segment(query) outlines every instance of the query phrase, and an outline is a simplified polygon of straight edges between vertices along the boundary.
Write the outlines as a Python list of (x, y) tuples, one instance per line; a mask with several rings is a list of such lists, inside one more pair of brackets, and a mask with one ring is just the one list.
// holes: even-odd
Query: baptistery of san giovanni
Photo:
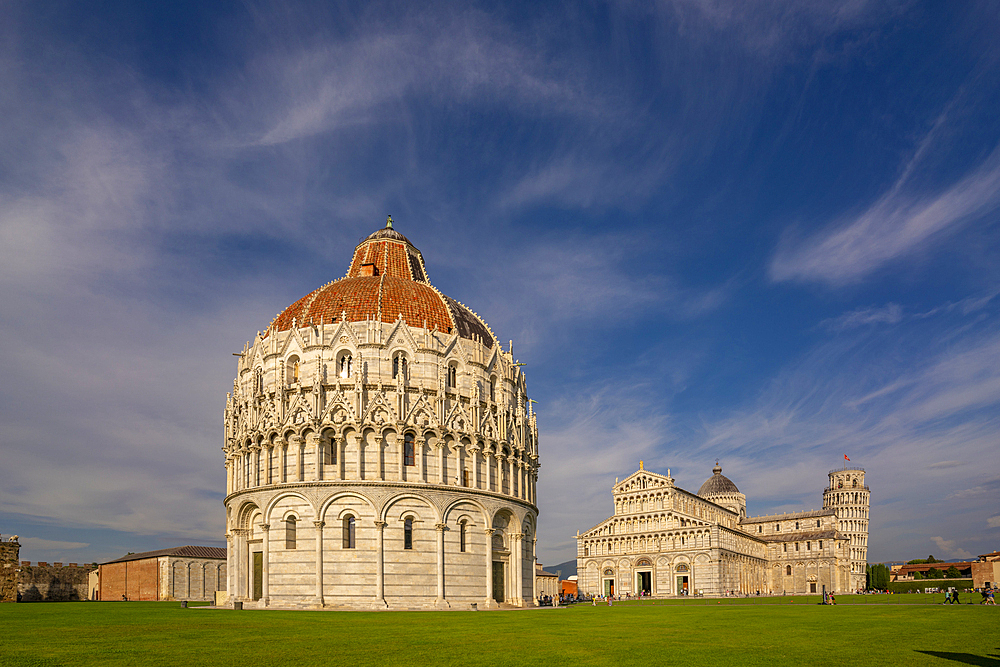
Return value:
[(521, 367), (478, 314), (430, 285), (421, 252), (392, 226), (387, 225), (357, 245), (346, 276), (317, 288), (285, 309), (239, 353), (237, 377), (224, 409), (229, 598), (249, 606), (387, 608), (523, 605), (533, 599), (538, 456), (537, 429)]

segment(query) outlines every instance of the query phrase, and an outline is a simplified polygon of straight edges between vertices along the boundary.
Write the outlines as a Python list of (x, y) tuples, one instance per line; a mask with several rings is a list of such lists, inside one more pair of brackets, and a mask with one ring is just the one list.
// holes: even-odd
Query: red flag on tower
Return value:
[(844, 458), (846, 461), (850, 461), (849, 457), (848, 457), (845, 453)]

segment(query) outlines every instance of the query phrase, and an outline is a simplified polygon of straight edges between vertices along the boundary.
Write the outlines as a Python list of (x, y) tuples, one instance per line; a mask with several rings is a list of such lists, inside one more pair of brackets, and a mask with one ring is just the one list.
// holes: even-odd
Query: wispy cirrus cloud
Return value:
[[(723, 418), (704, 420), (705, 438), (696, 448), (738, 463), (743, 458), (754, 460), (757, 469), (749, 479), (735, 479), (742, 490), (746, 492), (755, 512), (788, 508), (789, 497), (816, 507), (820, 482), (814, 471), (825, 470), (847, 453), (855, 463), (882, 474), (869, 480), (873, 490), (872, 538), (914, 553), (922, 553), (930, 546), (908, 532), (917, 526), (932, 526), (965, 544), (975, 544), (980, 536), (967, 524), (959, 535), (952, 519), (956, 513), (972, 512), (979, 522), (988, 520), (981, 499), (995, 492), (996, 484), (988, 475), (1000, 465), (993, 435), (1000, 424), (996, 416), (1000, 401), (1000, 339), (988, 318), (972, 325), (968, 322), (915, 320), (923, 329), (888, 330), (857, 327), (843, 330), (842, 336), (821, 343), (797, 363), (779, 374), (754, 405)], [(957, 490), (943, 500), (923, 505), (919, 513), (898, 505), (915, 483)], [(958, 330), (971, 334), (958, 343), (952, 336)], [(964, 547), (953, 545), (952, 555), (959, 558)], [(963, 462), (974, 462), (978, 472), (970, 472)]]
[(583, 71), (558, 60), (544, 60), (500, 23), (473, 10), (450, 12), (425, 11), (365, 26), (357, 38), (291, 52), (264, 53), (256, 58), (255, 69), (261, 73), (256, 83), (269, 92), (282, 91), (270, 106), (271, 125), (250, 142), (261, 146), (275, 145), (359, 124), (400, 120), (407, 102), (427, 102), (429, 93), (436, 105), (467, 104), (480, 108), (503, 107), (507, 112), (592, 117), (619, 115), (615, 106), (590, 90)]
[(894, 260), (907, 256), (923, 247), (933, 239), (953, 233), (962, 226), (996, 210), (1000, 205), (1000, 149), (996, 149), (973, 170), (949, 188), (931, 197), (924, 197), (896, 186), (860, 214), (803, 240), (783, 239), (770, 264), (769, 271), (771, 279), (777, 282), (795, 280), (824, 282), (835, 286), (857, 282)]
[(841, 331), (871, 324), (896, 324), (903, 318), (903, 309), (899, 304), (891, 303), (884, 306), (857, 309), (835, 318), (828, 319), (821, 322), (819, 326), (835, 331)]

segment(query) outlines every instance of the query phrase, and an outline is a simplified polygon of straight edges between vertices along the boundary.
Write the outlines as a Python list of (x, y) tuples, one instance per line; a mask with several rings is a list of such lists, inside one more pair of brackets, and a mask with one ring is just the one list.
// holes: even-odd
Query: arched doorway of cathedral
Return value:
[(691, 572), (687, 563), (680, 563), (675, 566), (676, 586), (676, 596), (688, 595), (691, 588)]
[(604, 577), (603, 582), (604, 595), (608, 597), (615, 595), (614, 572), (613, 568), (606, 568), (603, 572)]
[(635, 566), (635, 584), (634, 589), (638, 595), (651, 596), (653, 592), (652, 586), (653, 578), (653, 567), (651, 561), (647, 559), (640, 559)]

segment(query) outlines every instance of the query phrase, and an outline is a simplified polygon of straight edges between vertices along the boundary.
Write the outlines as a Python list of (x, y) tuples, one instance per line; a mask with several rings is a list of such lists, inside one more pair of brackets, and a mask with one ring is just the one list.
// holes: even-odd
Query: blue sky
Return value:
[(23, 559), (86, 562), (177, 544), (224, 544), (222, 411), (240, 347), (294, 299), (345, 272), (354, 245), (389, 215), (421, 250), (435, 286), (476, 309), (523, 362), (540, 417), (539, 560), (554, 564), (575, 556), (574, 535), (611, 514), (610, 486), (639, 467), (672, 473), (681, 487), (697, 491), (718, 457), (755, 514), (820, 507), (827, 473), (847, 456), (866, 469), (872, 492), (870, 560), (977, 555), (1000, 543), (1000, 55), (995, 4), (866, 1), (493, 3), (32, 3), (15, 1), (0, 6), (0, 367), (0, 533), (21, 535)]

